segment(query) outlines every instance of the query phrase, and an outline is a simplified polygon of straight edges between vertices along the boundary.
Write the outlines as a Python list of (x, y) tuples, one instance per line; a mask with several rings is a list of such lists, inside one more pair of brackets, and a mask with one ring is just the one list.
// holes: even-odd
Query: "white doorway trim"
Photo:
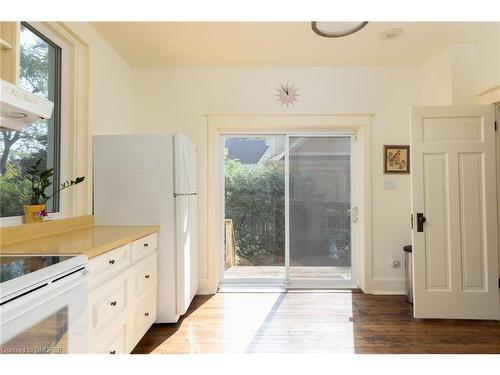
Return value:
[(208, 170), (208, 281), (208, 292), (216, 293), (220, 280), (219, 264), (224, 243), (223, 232), (223, 201), (220, 193), (223, 186), (223, 170), (221, 161), (221, 135), (228, 133), (249, 134), (281, 134), (293, 132), (316, 133), (340, 132), (344, 131), (355, 132), (357, 140), (353, 151), (359, 161), (357, 170), (353, 171), (360, 186), (355, 198), (358, 209), (359, 228), (358, 237), (358, 285), (366, 293), (372, 293), (372, 243), (371, 166), (371, 128), (373, 114), (367, 113), (339, 114), (223, 114), (207, 114)]

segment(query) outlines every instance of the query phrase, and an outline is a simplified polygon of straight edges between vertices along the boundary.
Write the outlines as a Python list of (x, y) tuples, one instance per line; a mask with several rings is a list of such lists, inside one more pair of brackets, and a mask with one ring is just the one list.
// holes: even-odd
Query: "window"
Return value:
[[(25, 171), (39, 159), (43, 160), (42, 165), (46, 168), (55, 168), (51, 188), (59, 184), (60, 127), (61, 107), (61, 48), (24, 21), (21, 25), (20, 40), (20, 53), (19, 86), (35, 94), (48, 99), (54, 102), (53, 114), (50, 120), (46, 120), (31, 124), (25, 127), (19, 132), (4, 129), (0, 129), (0, 217), (18, 216), (23, 214), (23, 205), (29, 202), (30, 187), (29, 183), (24, 177)], [(59, 200), (57, 196), (47, 202), (46, 209), (50, 212), (59, 212)]]

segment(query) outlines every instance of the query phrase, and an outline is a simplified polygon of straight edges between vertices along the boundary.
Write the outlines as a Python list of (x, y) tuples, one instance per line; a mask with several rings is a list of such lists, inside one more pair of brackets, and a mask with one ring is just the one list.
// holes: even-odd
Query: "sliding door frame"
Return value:
[(354, 177), (360, 187), (352, 204), (358, 207), (359, 229), (356, 237), (357, 245), (357, 285), (366, 293), (372, 293), (373, 272), (372, 267), (372, 229), (371, 206), (371, 134), (372, 114), (366, 113), (356, 114), (207, 114), (207, 141), (208, 155), (207, 164), (208, 176), (206, 189), (207, 195), (207, 245), (206, 264), (200, 264), (201, 268), (205, 267), (206, 276), (200, 280), (200, 284), (207, 293), (216, 293), (223, 276), (223, 262), (221, 258), (224, 241), (223, 223), (224, 215), (223, 188), (224, 172), (222, 163), (223, 157), (222, 135), (228, 134), (251, 135), (260, 135), (274, 134), (278, 135), (299, 133), (304, 134), (320, 133), (325, 134), (331, 133), (352, 132), (356, 134), (356, 157), (359, 162), (357, 170), (353, 171)]

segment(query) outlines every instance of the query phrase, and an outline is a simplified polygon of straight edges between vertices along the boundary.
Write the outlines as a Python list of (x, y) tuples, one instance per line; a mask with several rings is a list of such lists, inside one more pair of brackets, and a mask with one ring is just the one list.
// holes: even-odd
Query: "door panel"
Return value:
[(484, 273), (486, 266), (484, 263), (484, 239), (483, 232), (484, 224), (483, 209), (484, 205), (483, 200), (484, 180), (482, 171), (484, 171), (484, 159), (482, 154), (465, 154), (459, 153), (459, 193), (461, 242), (460, 246), (462, 253), (462, 286), (463, 290), (485, 290)]
[(427, 219), (423, 224), (423, 232), (418, 231), (418, 225), (414, 226), (412, 233), (413, 243), (414, 313), (416, 318), (449, 318), (498, 319), (498, 269), (497, 208), (495, 158), (494, 111), (493, 106), (466, 106), (462, 107), (422, 107), (412, 109), (412, 208), (415, 221), (419, 212)]
[(316, 280), (318, 287), (337, 286), (345, 287), (353, 283), (352, 271), (353, 263), (351, 240), (351, 136), (328, 136), (290, 136), (288, 157), (289, 171), (288, 198), (289, 228), (289, 285), (300, 287), (304, 285), (311, 286), (311, 281)]
[(424, 211), (426, 215), (433, 218), (432, 223), (430, 221), (425, 231), (426, 257), (426, 265), (425, 269), (426, 277), (426, 285), (428, 289), (438, 289), (449, 288), (449, 270), (450, 244), (448, 238), (448, 233), (449, 221), (447, 196), (448, 186), (447, 169), (448, 171), (448, 158), (446, 154), (429, 154), (424, 156), (423, 160), (424, 164), (424, 194), (426, 198)]

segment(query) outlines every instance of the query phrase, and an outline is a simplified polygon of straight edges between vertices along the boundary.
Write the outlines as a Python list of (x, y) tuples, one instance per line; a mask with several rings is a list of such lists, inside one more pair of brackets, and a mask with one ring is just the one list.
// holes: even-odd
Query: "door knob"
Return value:
[(424, 213), (417, 213), (417, 232), (424, 232), (423, 225), (426, 221), (426, 217), (422, 214)]

